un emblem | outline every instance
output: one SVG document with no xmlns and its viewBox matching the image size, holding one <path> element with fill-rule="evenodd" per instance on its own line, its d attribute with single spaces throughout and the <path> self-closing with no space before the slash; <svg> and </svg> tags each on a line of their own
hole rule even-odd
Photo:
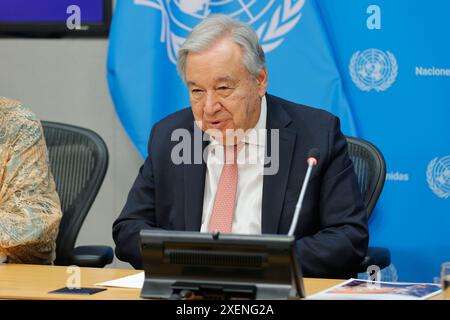
<svg viewBox="0 0 450 320">
<path fill-rule="evenodd" d="M 249 24 L 255 29 L 257 33 L 264 51 L 269 52 L 279 46 L 283 41 L 286 34 L 294 28 L 302 16 L 300 12 L 306 0 L 241 0 L 237 1 L 223 0 L 134 0 L 135 5 L 150 7 L 161 11 L 162 15 L 160 41 L 166 43 L 168 56 L 173 63 L 176 63 L 176 54 L 186 38 L 189 32 L 203 19 L 212 14 L 222 13 Z"/>
<path fill-rule="evenodd" d="M 360 51 L 355 52 L 351 58 L 349 68 L 350 76 L 357 87 L 363 91 L 369 91 L 373 89 L 377 91 L 383 91 L 390 87 L 396 79 L 398 72 L 398 65 L 396 59 L 393 54 L 388 51 L 385 54 L 382 50 L 371 48 L 373 49 L 368 49 L 360 53 Z"/>
<path fill-rule="evenodd" d="M 437 196 L 441 198 L 446 199 L 450 196 L 450 155 L 438 159 L 437 157 L 431 160 L 427 168 L 426 175 L 428 184 L 430 188 Z"/>
</svg>

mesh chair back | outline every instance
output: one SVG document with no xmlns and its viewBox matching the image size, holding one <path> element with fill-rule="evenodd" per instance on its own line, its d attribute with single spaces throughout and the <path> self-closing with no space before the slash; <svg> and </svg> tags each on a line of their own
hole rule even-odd
<svg viewBox="0 0 450 320">
<path fill-rule="evenodd" d="M 106 173 L 108 165 L 108 151 L 105 143 L 99 135 L 90 130 L 70 125 L 46 121 L 42 121 L 43 130 L 49 154 L 50 165 L 56 184 L 56 188 L 60 198 L 63 215 L 57 240 L 55 265 L 67 265 L 81 227 L 90 208 L 95 199 Z"/>
<path fill-rule="evenodd" d="M 348 145 L 349 156 L 353 163 L 355 171 L 369 218 L 380 195 L 384 185 L 386 174 L 386 167 L 384 158 L 380 151 L 371 143 L 363 139 L 352 137 L 346 137 Z"/>
</svg>

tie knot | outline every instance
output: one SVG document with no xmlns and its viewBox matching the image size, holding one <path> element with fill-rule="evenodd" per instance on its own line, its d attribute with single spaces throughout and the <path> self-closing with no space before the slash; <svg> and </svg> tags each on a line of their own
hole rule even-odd
<svg viewBox="0 0 450 320">
<path fill-rule="evenodd" d="M 237 162 L 237 156 L 239 152 L 242 148 L 244 143 L 242 142 L 237 143 L 239 144 L 233 145 L 224 145 L 224 154 L 225 164 L 236 164 Z"/>
</svg>

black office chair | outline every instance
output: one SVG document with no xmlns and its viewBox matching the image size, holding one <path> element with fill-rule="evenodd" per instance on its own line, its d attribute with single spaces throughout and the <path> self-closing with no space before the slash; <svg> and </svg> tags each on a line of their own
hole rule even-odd
<svg viewBox="0 0 450 320">
<path fill-rule="evenodd" d="M 350 137 L 346 137 L 348 145 L 349 155 L 353 163 L 364 202 L 366 206 L 368 217 L 369 219 L 383 188 L 386 175 L 386 167 L 384 158 L 380 151 L 371 143 L 360 138 Z M 369 247 L 367 254 L 360 266 L 359 272 L 366 272 L 368 267 L 372 265 L 376 265 L 381 269 L 385 268 L 390 265 L 391 261 L 390 251 L 386 248 L 378 247 Z"/>
<path fill-rule="evenodd" d="M 75 243 L 80 230 L 90 208 L 94 201 L 105 176 L 108 165 L 108 151 L 106 145 L 100 136 L 91 130 L 60 123 L 42 121 L 45 139 L 49 153 L 50 165 L 56 184 L 56 188 L 60 198 L 63 215 L 56 244 L 56 265 L 76 265 L 84 267 L 103 267 L 113 261 L 113 249 L 106 246 L 82 246 L 75 248 Z"/>
</svg>

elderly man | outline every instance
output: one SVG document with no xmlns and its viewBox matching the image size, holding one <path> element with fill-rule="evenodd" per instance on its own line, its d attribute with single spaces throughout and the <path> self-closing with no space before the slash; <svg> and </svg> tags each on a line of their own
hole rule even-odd
<svg viewBox="0 0 450 320">
<path fill-rule="evenodd" d="M 351 161 L 348 156 L 346 141 L 340 130 L 339 120 L 327 112 L 292 103 L 266 93 L 268 80 L 264 53 L 253 30 L 248 25 L 237 22 L 226 16 L 218 15 L 207 18 L 193 30 L 178 53 L 178 69 L 189 90 L 191 107 L 175 113 L 157 123 L 152 129 L 148 149 L 148 157 L 140 170 L 121 215 L 114 223 L 113 234 L 119 259 L 130 262 L 135 268 L 143 268 L 139 245 L 139 232 L 143 229 L 159 229 L 210 232 L 214 230 L 245 234 L 287 234 L 289 229 L 307 166 L 306 155 L 313 146 L 320 151 L 321 159 L 312 176 L 295 233 L 299 261 L 305 275 L 317 277 L 347 277 L 354 275 L 367 250 L 368 238 L 366 214 Z M 174 137 L 180 129 L 203 138 L 197 149 L 195 138 L 190 142 L 191 150 L 178 151 L 179 145 Z M 267 163 L 251 159 L 267 159 L 269 154 L 276 170 L 267 170 Z"/>
</svg>

